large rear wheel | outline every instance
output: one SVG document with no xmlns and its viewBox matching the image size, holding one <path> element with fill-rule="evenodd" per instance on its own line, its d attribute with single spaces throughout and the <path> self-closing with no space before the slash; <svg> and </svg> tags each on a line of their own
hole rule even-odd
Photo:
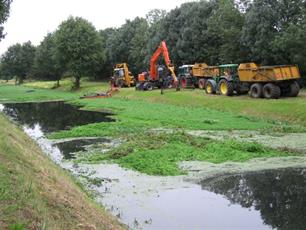
<svg viewBox="0 0 306 230">
<path fill-rule="evenodd" d="M 260 83 L 256 83 L 252 85 L 250 89 L 250 96 L 254 98 L 259 98 L 263 97 L 263 85 Z"/>
<path fill-rule="evenodd" d="M 270 99 L 278 99 L 280 97 L 281 93 L 280 87 L 272 83 L 270 83 L 266 84 L 263 88 L 263 94 L 265 98 Z"/>
<path fill-rule="evenodd" d="M 205 90 L 207 94 L 215 94 L 216 92 L 216 84 L 214 80 L 208 80 L 205 87 Z"/>
<path fill-rule="evenodd" d="M 233 83 L 226 80 L 227 79 L 222 79 L 219 83 L 218 85 L 219 91 L 222 95 L 231 96 L 232 96 L 234 91 L 234 87 Z"/>
<path fill-rule="evenodd" d="M 289 87 L 289 89 L 288 96 L 291 97 L 296 97 L 299 93 L 300 89 L 299 84 L 295 81 L 291 83 Z"/>
</svg>

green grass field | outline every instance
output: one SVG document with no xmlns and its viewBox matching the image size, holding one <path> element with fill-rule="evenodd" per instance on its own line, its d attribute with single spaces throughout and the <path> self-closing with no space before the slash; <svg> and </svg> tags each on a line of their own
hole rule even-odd
<svg viewBox="0 0 306 230">
<path fill-rule="evenodd" d="M 252 99 L 247 96 L 226 97 L 215 95 L 206 95 L 200 90 L 185 90 L 178 92 L 170 90 L 163 95 L 157 90 L 150 92 L 140 92 L 130 88 L 122 89 L 111 98 L 103 99 L 79 99 L 79 96 L 89 92 L 102 92 L 108 89 L 108 83 L 83 81 L 81 90 L 70 92 L 70 82 L 66 80 L 61 83 L 61 87 L 55 90 L 48 89 L 53 87 L 54 83 L 50 82 L 28 82 L 24 86 L 0 85 L 0 101 L 22 101 L 65 100 L 89 110 L 112 110 L 116 122 L 110 123 L 97 123 L 76 127 L 69 130 L 51 134 L 49 138 L 59 138 L 93 136 L 104 136 L 122 139 L 125 143 L 103 156 L 95 154 L 78 159 L 87 162 L 99 162 L 106 159 L 114 160 L 123 166 L 135 169 L 149 174 L 170 175 L 176 175 L 181 173 L 177 167 L 178 162 L 184 160 L 200 160 L 218 163 L 229 161 L 244 161 L 257 157 L 282 156 L 293 155 L 295 154 L 266 148 L 258 144 L 242 143 L 231 140 L 222 142 L 193 137 L 184 133 L 185 130 L 259 130 L 263 132 L 304 132 L 306 124 L 306 101 L 303 91 L 298 98 L 287 98 L 276 100 Z M 169 134 L 151 131 L 155 129 L 173 130 Z"/>
</svg>

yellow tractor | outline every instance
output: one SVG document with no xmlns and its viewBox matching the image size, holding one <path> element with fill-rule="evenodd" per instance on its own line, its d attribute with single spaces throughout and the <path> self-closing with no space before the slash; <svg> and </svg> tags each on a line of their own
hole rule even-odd
<svg viewBox="0 0 306 230">
<path fill-rule="evenodd" d="M 125 63 L 119 63 L 121 64 L 116 64 L 114 70 L 113 75 L 111 78 L 112 85 L 115 87 L 130 87 L 135 86 L 135 79 L 133 75 L 131 73 L 128 68 L 128 65 Z"/>
</svg>

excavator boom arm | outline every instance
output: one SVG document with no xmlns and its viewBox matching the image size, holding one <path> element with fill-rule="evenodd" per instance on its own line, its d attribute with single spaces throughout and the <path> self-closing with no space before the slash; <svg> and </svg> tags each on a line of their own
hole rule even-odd
<svg viewBox="0 0 306 230">
<path fill-rule="evenodd" d="M 158 59 L 161 56 L 159 55 L 163 55 L 165 62 L 175 82 L 177 82 L 177 79 L 174 70 L 173 66 L 172 66 L 169 54 L 168 49 L 166 45 L 165 41 L 162 41 L 160 45 L 154 53 L 151 58 L 150 63 L 150 75 L 152 79 L 153 80 L 157 80 L 157 70 L 156 66 Z"/>
</svg>

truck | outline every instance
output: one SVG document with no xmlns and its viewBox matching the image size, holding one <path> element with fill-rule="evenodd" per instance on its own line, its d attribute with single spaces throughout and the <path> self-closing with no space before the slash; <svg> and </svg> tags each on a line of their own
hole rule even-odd
<svg viewBox="0 0 306 230">
<path fill-rule="evenodd" d="M 162 41 L 157 49 L 152 56 L 150 60 L 150 71 L 148 72 L 143 72 L 138 75 L 138 81 L 136 85 L 136 90 L 145 90 L 149 91 L 154 89 L 155 88 L 170 88 L 176 85 L 177 81 L 177 78 L 175 73 L 173 64 L 171 62 L 167 46 L 165 41 Z M 165 66 L 157 64 L 159 59 L 162 55 L 165 63 Z"/>
<path fill-rule="evenodd" d="M 259 98 L 276 99 L 282 96 L 296 97 L 299 93 L 300 89 L 299 85 L 297 81 L 300 79 L 300 75 L 298 67 L 294 65 L 263 66 L 252 63 L 230 64 L 215 66 L 209 66 L 204 63 L 201 67 L 194 65 L 192 69 L 192 73 L 190 82 L 195 85 L 198 84 L 199 88 L 204 88 L 207 94 L 214 94 L 218 93 L 222 95 L 231 96 L 237 93 L 237 95 L 250 93 L 250 96 L 254 98 Z M 182 80 L 186 75 L 179 76 L 181 87 L 183 87 Z"/>
<path fill-rule="evenodd" d="M 130 87 L 135 86 L 135 79 L 131 72 L 129 71 L 128 66 L 126 63 L 118 63 L 120 64 L 116 64 L 113 71 L 113 75 L 111 78 L 112 85 L 115 87 Z"/>
</svg>

